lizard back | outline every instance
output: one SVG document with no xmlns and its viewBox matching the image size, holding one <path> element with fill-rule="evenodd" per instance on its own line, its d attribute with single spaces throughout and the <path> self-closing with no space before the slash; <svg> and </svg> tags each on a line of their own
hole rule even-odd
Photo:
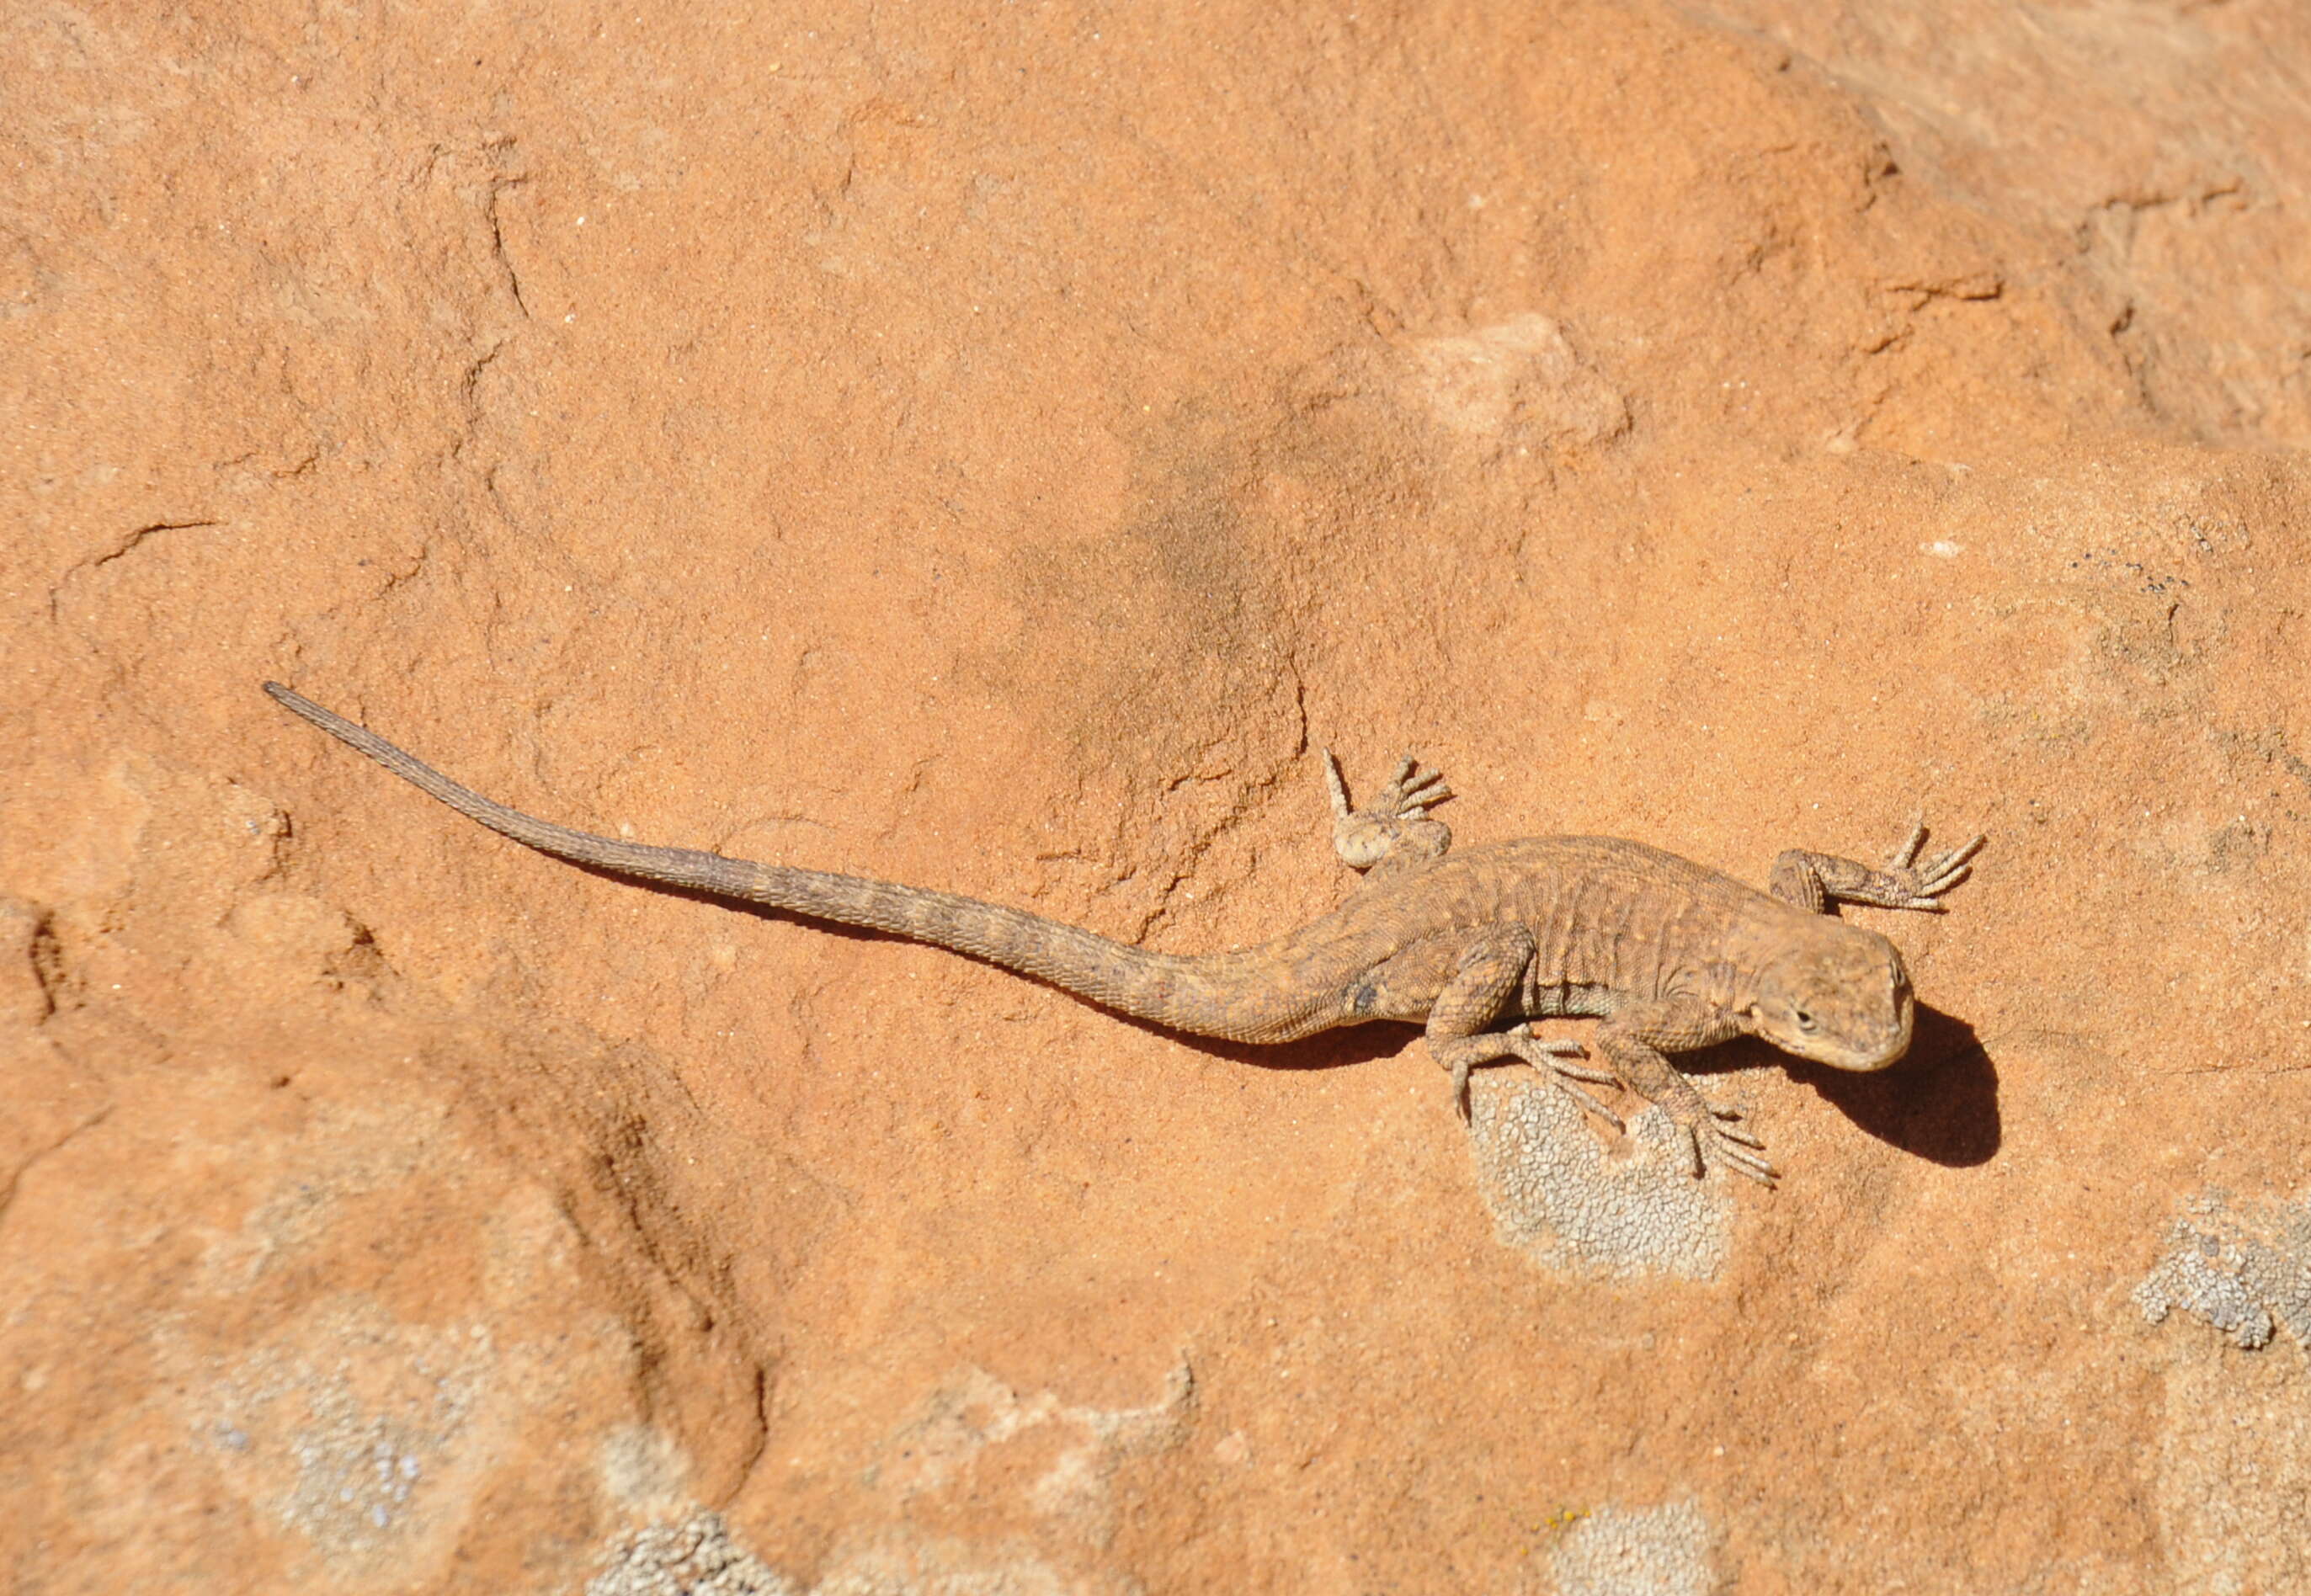
<svg viewBox="0 0 2311 1596">
<path fill-rule="evenodd" d="M 1683 990 L 1714 999 L 1729 995 L 1743 974 L 1744 954 L 1757 930 L 1805 917 L 1733 877 L 1646 844 L 1610 837 L 1564 836 L 1520 839 L 1458 850 L 1417 871 L 1374 884 L 1334 911 L 1274 946 L 1275 955 L 1312 969 L 1382 968 L 1382 992 L 1357 1017 L 1418 1019 L 1471 931 L 1513 921 L 1531 930 L 1536 949 L 1521 999 L 1526 1016 L 1605 1014 L 1618 997 Z"/>
</svg>

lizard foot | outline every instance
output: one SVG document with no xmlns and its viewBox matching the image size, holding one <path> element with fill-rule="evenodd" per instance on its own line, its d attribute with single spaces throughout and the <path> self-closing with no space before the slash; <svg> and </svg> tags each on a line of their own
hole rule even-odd
<svg viewBox="0 0 2311 1596">
<path fill-rule="evenodd" d="M 1587 1050 L 1578 1042 L 1541 1040 L 1531 1035 L 1529 1025 L 1518 1024 L 1504 1033 L 1518 1059 L 1538 1070 L 1574 1101 L 1583 1112 L 1598 1116 L 1617 1132 L 1626 1131 L 1623 1120 L 1580 1083 L 1618 1085 L 1618 1077 L 1607 1069 L 1574 1064 L 1568 1060 L 1586 1056 Z"/>
<path fill-rule="evenodd" d="M 1472 1119 L 1469 1081 L 1475 1068 L 1513 1059 L 1537 1069 L 1586 1112 L 1596 1114 L 1618 1131 L 1626 1129 L 1621 1118 L 1578 1083 L 1616 1084 L 1618 1078 L 1609 1071 L 1569 1063 L 1588 1051 L 1583 1043 L 1570 1040 L 1545 1040 L 1532 1036 L 1529 1025 L 1520 1024 L 1504 1032 L 1459 1040 L 1462 1045 L 1452 1047 L 1446 1067 L 1451 1076 L 1451 1090 L 1456 1111 L 1465 1122 Z"/>
<path fill-rule="evenodd" d="M 1359 812 L 1391 819 L 1417 819 L 1425 817 L 1427 809 L 1452 796 L 1443 774 L 1433 769 L 1422 773 L 1414 756 L 1408 754 L 1401 756 L 1391 778 Z M 1345 815 L 1350 812 L 1338 760 L 1328 747 L 1325 752 L 1336 815 Z"/>
<path fill-rule="evenodd" d="M 1421 772 L 1413 756 L 1402 756 L 1390 780 L 1361 807 L 1353 809 L 1337 758 L 1329 748 L 1324 751 L 1326 778 L 1334 817 L 1333 839 L 1337 854 L 1352 868 L 1363 869 L 1379 863 L 1401 844 L 1413 858 L 1440 856 L 1449 845 L 1450 833 L 1441 823 L 1428 819 L 1428 810 L 1452 796 L 1441 772 Z"/>
<path fill-rule="evenodd" d="M 1702 1103 L 1668 1108 L 1690 1158 L 1690 1173 L 1696 1180 L 1705 1177 L 1708 1164 L 1714 1164 L 1772 1188 L 1779 1174 L 1764 1155 L 1763 1142 L 1740 1124 L 1741 1111 Z"/>
<path fill-rule="evenodd" d="M 1885 906 L 1933 912 L 1946 911 L 1941 896 L 1964 881 L 1970 873 L 1969 860 L 1986 844 L 1986 837 L 1979 834 L 1957 848 L 1918 860 L 1918 854 L 1929 833 L 1923 819 L 1915 824 L 1906 842 L 1889 857 L 1883 871 L 1895 893 L 1905 896 L 1906 901 L 1890 902 Z"/>
</svg>

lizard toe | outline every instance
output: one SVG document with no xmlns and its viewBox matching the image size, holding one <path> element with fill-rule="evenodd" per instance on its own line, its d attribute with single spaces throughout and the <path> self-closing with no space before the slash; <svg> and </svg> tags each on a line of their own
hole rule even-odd
<svg viewBox="0 0 2311 1596">
<path fill-rule="evenodd" d="M 1939 899 L 1968 878 L 1971 872 L 1970 859 L 1986 844 L 1986 837 L 1979 834 L 1959 846 L 1914 863 L 1917 848 L 1923 835 L 1923 827 L 1896 857 L 1885 873 L 1895 878 L 1896 890 L 1906 897 L 1896 906 L 1909 910 L 1932 912 L 1945 910 Z"/>
<path fill-rule="evenodd" d="M 1737 1146 L 1721 1146 L 1715 1149 L 1715 1161 L 1723 1167 L 1770 1187 L 1778 1180 L 1778 1172 L 1763 1155 L 1762 1147 Z"/>
<path fill-rule="evenodd" d="M 1711 1120 L 1697 1128 L 1697 1141 L 1705 1141 L 1708 1162 L 1771 1186 L 1779 1173 L 1766 1156 L 1762 1141 L 1744 1128 L 1732 1122 L 1740 1118 L 1740 1111 L 1711 1105 Z"/>
<path fill-rule="evenodd" d="M 1626 1126 L 1621 1117 L 1580 1085 L 1560 1074 L 1553 1074 L 1550 1078 L 1555 1086 L 1569 1096 L 1580 1109 L 1600 1119 L 1618 1133 L 1626 1133 Z"/>
<path fill-rule="evenodd" d="M 1978 833 L 1968 841 L 1935 858 L 1921 868 L 1923 873 L 1933 876 L 1964 865 L 1976 855 L 1987 843 L 1986 834 Z"/>
<path fill-rule="evenodd" d="M 1543 1039 L 1532 1037 L 1529 1025 L 1521 1024 L 1505 1033 L 1517 1057 L 1531 1067 L 1556 1077 L 1565 1077 L 1596 1085 L 1619 1085 L 1619 1077 L 1609 1069 L 1572 1064 L 1567 1060 L 1587 1057 L 1589 1050 L 1583 1043 L 1569 1039 Z"/>
<path fill-rule="evenodd" d="M 1922 815 L 1914 821 L 1905 842 L 1888 855 L 1885 868 L 1889 872 L 1898 872 L 1911 868 L 1928 835 L 1928 829 Z"/>
<path fill-rule="evenodd" d="M 1765 1155 L 1763 1142 L 1736 1122 L 1742 1117 L 1740 1109 L 1695 1103 L 1683 1111 L 1670 1110 L 1689 1159 L 1689 1173 L 1696 1179 L 1705 1178 L 1709 1166 L 1722 1167 L 1771 1187 L 1779 1174 Z"/>
<path fill-rule="evenodd" d="M 1919 889 L 1923 895 L 1938 895 L 1950 891 L 1971 875 L 1971 864 L 1967 862 L 1945 863 L 1941 867 L 1920 872 L 1924 878 Z"/>
</svg>

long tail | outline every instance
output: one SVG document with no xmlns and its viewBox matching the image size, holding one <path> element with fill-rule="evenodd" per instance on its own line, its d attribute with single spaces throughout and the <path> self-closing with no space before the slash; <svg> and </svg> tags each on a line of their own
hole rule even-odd
<svg viewBox="0 0 2311 1596">
<path fill-rule="evenodd" d="M 1254 1042 L 1287 1041 L 1327 1027 L 1339 1017 L 1331 1004 L 1295 981 L 1278 981 L 1260 948 L 1226 955 L 1185 957 L 1141 949 L 1051 919 L 960 895 L 844 875 L 736 859 L 700 850 L 631 842 L 556 825 L 492 800 L 449 778 L 394 744 L 276 683 L 266 682 L 265 692 L 291 711 L 481 824 L 539 851 L 615 873 L 766 905 L 810 918 L 876 929 L 960 952 L 1042 980 L 1102 1006 L 1185 1032 Z"/>
</svg>

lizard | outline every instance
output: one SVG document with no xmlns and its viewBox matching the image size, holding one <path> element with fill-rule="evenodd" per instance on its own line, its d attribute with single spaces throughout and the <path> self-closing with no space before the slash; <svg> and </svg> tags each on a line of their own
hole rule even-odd
<svg viewBox="0 0 2311 1596">
<path fill-rule="evenodd" d="M 1369 1021 L 1417 1022 L 1466 1121 L 1472 1069 L 1522 1061 L 1618 1131 L 1624 1121 L 1586 1087 L 1614 1085 L 1666 1112 L 1696 1179 L 1715 1165 L 1771 1186 L 1779 1175 L 1737 1109 L 1711 1104 L 1670 1059 L 1747 1034 L 1799 1058 L 1849 1071 L 1881 1070 L 1905 1056 L 1914 1028 L 1913 987 L 1898 948 L 1879 932 L 1836 918 L 1839 903 L 1941 912 L 1943 895 L 1967 878 L 1984 837 L 1920 859 L 1928 832 L 1921 820 L 1882 868 L 1801 849 L 1780 853 L 1765 890 L 1645 843 L 1595 835 L 1537 837 L 1452 850 L 1450 828 L 1429 812 L 1452 796 L 1443 776 L 1405 755 L 1364 807 L 1353 807 L 1337 760 L 1323 751 L 1335 852 L 1365 878 L 1337 909 L 1277 939 L 1224 953 L 1184 956 L 1131 946 L 1042 915 L 942 891 L 588 833 L 491 801 L 384 738 L 275 682 L 264 688 L 279 703 L 467 817 L 537 851 L 615 874 L 931 944 L 1034 978 L 1096 1005 L 1177 1032 L 1251 1043 L 1280 1043 Z M 1582 1042 L 1535 1036 L 1530 1020 L 1560 1016 L 1595 1018 L 1594 1065 Z"/>
</svg>

